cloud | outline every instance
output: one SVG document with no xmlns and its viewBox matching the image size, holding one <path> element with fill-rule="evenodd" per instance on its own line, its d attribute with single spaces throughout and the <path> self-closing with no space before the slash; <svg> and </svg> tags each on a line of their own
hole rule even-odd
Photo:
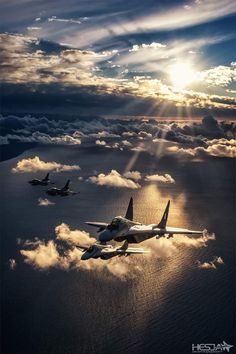
<svg viewBox="0 0 236 354">
<path fill-rule="evenodd" d="M 100 139 L 103 138 L 119 138 L 119 135 L 116 134 L 108 131 L 106 130 L 101 130 L 103 131 L 99 131 L 95 133 L 90 134 L 90 136 L 96 138 Z"/>
<path fill-rule="evenodd" d="M 56 205 L 54 204 L 56 203 L 52 202 L 46 198 L 45 199 L 41 198 L 39 198 L 38 201 L 38 206 L 45 206 Z"/>
<path fill-rule="evenodd" d="M 54 172 L 71 171 L 80 170 L 80 167 L 77 165 L 65 165 L 52 161 L 54 162 L 45 162 L 41 160 L 37 155 L 33 158 L 23 159 L 17 162 L 16 168 L 12 168 L 12 172 L 15 173 L 38 172 L 36 171 L 54 171 Z"/>
<path fill-rule="evenodd" d="M 200 47 L 210 43 L 204 38 L 193 43 L 193 41 L 178 43 L 174 42 L 170 45 L 164 45 L 160 43 L 142 44 L 140 49 L 123 56 L 118 55 L 117 50 L 97 52 L 89 50 L 83 50 L 57 45 L 57 51 L 45 52 L 45 43 L 29 36 L 12 35 L 6 33 L 1 35 L 2 41 L 2 51 L 4 59 L 1 68 L 1 76 L 4 84 L 24 85 L 24 89 L 31 96 L 35 97 L 35 90 L 45 103 L 52 95 L 56 95 L 56 90 L 51 88 L 57 86 L 58 95 L 63 98 L 61 104 L 68 105 L 68 100 L 73 100 L 73 105 L 82 105 L 74 102 L 82 100 L 75 97 L 75 89 L 78 95 L 82 94 L 84 103 L 85 92 L 89 99 L 89 107 L 93 106 L 91 98 L 97 106 L 101 100 L 108 101 L 110 106 L 120 112 L 121 108 L 112 105 L 111 96 L 115 101 L 119 99 L 127 104 L 129 102 L 138 101 L 138 115 L 144 99 L 153 100 L 153 103 L 147 102 L 147 108 L 154 103 L 153 111 L 158 112 L 163 111 L 162 115 L 169 116 L 169 112 L 174 111 L 174 115 L 178 113 L 179 107 L 192 108 L 196 115 L 205 109 L 212 109 L 220 111 L 225 110 L 232 113 L 235 109 L 235 98 L 223 95 L 210 95 L 206 89 L 202 92 L 196 92 L 192 90 L 175 90 L 166 80 L 169 70 L 166 64 L 157 64 L 156 52 L 163 52 L 158 59 L 162 61 L 168 57 L 173 59 L 198 45 Z M 129 64 L 141 66 L 147 63 L 141 50 L 148 50 L 151 54 L 148 61 L 150 67 L 145 68 L 144 72 L 161 71 L 166 75 L 158 79 L 147 75 L 130 75 L 126 68 Z M 220 73 L 218 68 L 213 73 L 209 70 L 198 74 L 202 77 L 201 84 L 210 80 L 217 82 L 221 79 L 224 87 L 229 75 L 225 66 L 224 75 Z M 107 68 L 104 62 L 116 56 L 119 57 L 120 72 L 117 76 L 109 75 L 110 63 Z M 215 38 L 210 41 L 215 43 L 220 40 Z M 105 109 L 105 105 L 101 103 L 100 108 Z M 232 65 L 229 70 L 235 70 Z M 22 90 L 18 89 L 19 90 L 22 98 Z M 144 106 L 143 113 L 147 111 Z M 69 99 L 64 97 L 70 95 Z M 180 53 L 176 52 L 177 47 Z M 43 86 L 42 91 L 39 86 Z M 134 106 L 129 103 L 129 107 Z M 77 91 L 80 87 L 81 92 Z M 49 95 L 45 94 L 47 90 Z"/>
<path fill-rule="evenodd" d="M 133 45 L 131 49 L 129 49 L 129 52 L 136 52 L 142 49 L 150 48 L 153 49 L 164 48 L 167 46 L 164 44 L 156 42 L 151 42 L 153 43 L 147 44 L 143 43 L 142 45 L 136 45 L 138 44 Z"/>
<path fill-rule="evenodd" d="M 128 147 L 132 147 L 132 146 L 131 142 L 130 142 L 126 140 L 122 140 L 121 143 L 123 146 Z"/>
<path fill-rule="evenodd" d="M 191 237 L 189 237 L 186 235 L 175 235 L 173 238 L 173 243 L 177 245 L 183 245 L 191 247 L 199 248 L 203 247 L 207 247 L 207 242 L 210 241 L 214 241 L 215 239 L 215 234 L 213 233 L 208 233 L 207 229 L 203 231 L 203 236 L 195 238 Z"/>
<path fill-rule="evenodd" d="M 14 142 L 35 142 L 38 144 L 56 144 L 77 145 L 82 142 L 84 146 L 99 145 L 109 148 L 115 149 L 137 151 L 145 151 L 152 155 L 160 156 L 171 155 L 176 158 L 195 159 L 193 158 L 203 159 L 209 156 L 226 157 L 235 157 L 235 141 L 236 127 L 235 123 L 231 122 L 218 121 L 211 115 L 203 117 L 202 121 L 197 121 L 193 122 L 189 121 L 184 122 L 158 121 L 151 118 L 144 121 L 140 119 L 133 119 L 129 121 L 120 118 L 106 119 L 99 117 L 86 117 L 86 120 L 82 119 L 76 119 L 72 121 L 49 119 L 45 117 L 35 117 L 27 116 L 19 117 L 10 115 L 4 116 L 0 116 L 0 129 L 2 136 L 0 136 L 0 142 L 5 145 Z M 129 140 L 122 140 L 125 136 Z"/>
<path fill-rule="evenodd" d="M 129 178 L 125 177 L 115 170 L 111 170 L 111 172 L 106 175 L 103 173 L 98 174 L 100 175 L 95 176 L 91 176 L 88 180 L 92 183 L 96 184 L 100 186 L 104 186 L 120 188 L 136 189 L 140 188 L 140 185 Z"/>
<path fill-rule="evenodd" d="M 95 144 L 101 146 L 105 146 L 106 144 L 107 143 L 103 140 L 96 140 Z"/>
<path fill-rule="evenodd" d="M 24 262 L 34 266 L 35 268 L 44 270 L 60 265 L 60 267 L 64 268 L 65 264 L 62 257 L 60 257 L 59 253 L 55 244 L 52 240 L 47 241 L 49 242 L 39 241 L 35 242 L 33 245 L 33 249 L 29 250 L 20 250 L 21 255 L 24 257 Z"/>
<path fill-rule="evenodd" d="M 128 171 L 126 172 L 122 175 L 126 178 L 131 179 L 135 181 L 141 180 L 142 177 L 140 172 L 138 171 Z"/>
<path fill-rule="evenodd" d="M 86 261 L 81 261 L 82 250 L 75 246 L 82 245 L 90 245 L 95 243 L 96 239 L 91 237 L 89 233 L 77 229 L 73 230 L 66 224 L 62 223 L 55 228 L 56 239 L 47 241 L 36 239 L 32 241 L 28 240 L 24 242 L 21 239 L 18 243 L 23 249 L 19 250 L 24 259 L 24 262 L 32 266 L 36 269 L 44 271 L 53 268 L 57 268 L 63 270 L 75 269 L 79 271 L 88 271 L 99 272 L 106 276 L 111 275 L 122 280 L 136 277 L 141 272 L 141 268 L 134 263 L 135 256 L 129 257 L 115 257 L 105 261 L 100 259 L 90 259 Z M 180 246 L 201 248 L 207 246 L 207 242 L 215 239 L 214 234 L 209 234 L 205 231 L 204 235 L 195 239 L 187 236 L 183 238 L 179 238 L 180 234 L 170 239 L 164 238 L 157 239 L 153 238 L 146 241 L 141 245 L 151 253 L 139 257 L 146 257 L 145 260 L 153 261 L 153 257 L 158 258 L 166 258 L 170 257 L 177 252 L 183 252 Z M 223 261 L 219 256 L 214 262 L 223 264 Z"/>
<path fill-rule="evenodd" d="M 9 258 L 8 265 L 9 263 L 9 267 L 12 271 L 13 270 L 15 269 L 17 265 L 16 260 L 11 258 L 10 260 Z"/>
<path fill-rule="evenodd" d="M 212 144 L 206 148 L 203 147 L 189 148 L 188 149 L 180 148 L 177 146 L 170 147 L 169 146 L 168 151 L 174 154 L 177 154 L 180 158 L 183 157 L 195 157 L 200 158 L 206 156 L 222 157 L 235 158 L 236 156 L 236 147 L 234 142 L 232 147 L 229 142 L 229 144 L 215 143 L 216 144 Z"/>
<path fill-rule="evenodd" d="M 62 223 L 55 228 L 56 238 L 57 240 L 61 240 L 66 242 L 71 245 L 75 245 L 75 246 L 80 244 L 83 245 L 90 245 L 96 242 L 96 239 L 91 237 L 88 232 L 77 230 L 71 230 L 67 224 L 63 223 Z"/>
<path fill-rule="evenodd" d="M 225 87 L 229 85 L 234 81 L 236 80 L 236 69 L 233 65 L 229 66 L 220 65 L 218 66 L 201 72 L 200 75 L 200 80 L 204 81 L 207 85 L 212 86 L 220 86 Z"/>
<path fill-rule="evenodd" d="M 145 181 L 152 182 L 157 182 L 167 184 L 174 184 L 175 182 L 174 178 L 170 175 L 168 174 L 161 175 L 155 174 L 153 175 L 148 175 L 145 177 Z"/>
<path fill-rule="evenodd" d="M 71 230 L 69 226 L 63 223 L 59 225 L 55 228 L 56 239 L 54 240 L 45 241 L 36 239 L 35 241 L 26 241 L 23 244 L 24 249 L 21 249 L 20 252 L 24 259 L 24 262 L 34 267 L 35 269 L 44 271 L 50 269 L 55 268 L 63 270 L 77 269 L 79 271 L 90 271 L 101 272 L 102 274 L 111 275 L 122 280 L 135 277 L 140 270 L 140 268 L 134 264 L 126 257 L 115 257 L 106 261 L 99 259 L 92 259 L 85 261 L 81 261 L 82 251 L 75 246 L 79 244 L 84 245 L 93 244 L 96 240 L 90 237 L 90 235 L 84 231 L 78 230 Z"/>
<path fill-rule="evenodd" d="M 203 236 L 197 237 L 190 237 L 186 235 L 175 235 L 171 238 L 167 238 L 163 237 L 156 239 L 155 237 L 148 240 L 144 241 L 143 246 L 149 250 L 151 257 L 166 258 L 171 257 L 175 253 L 181 250 L 181 246 L 198 248 L 207 247 L 208 241 L 215 241 L 215 233 L 210 234 L 204 229 Z"/>
<path fill-rule="evenodd" d="M 83 46 L 89 43 L 94 45 L 102 41 L 107 40 L 112 37 L 121 36 L 126 36 L 129 34 L 145 33 L 159 31 L 167 31 L 189 27 L 196 25 L 210 22 L 222 17 L 235 13 L 235 6 L 233 0 L 222 0 L 220 4 L 217 2 L 209 0 L 211 1 L 194 2 L 188 7 L 188 12 L 184 11 L 182 3 L 176 6 L 158 8 L 150 13 L 137 11 L 135 7 L 135 13 L 132 13 L 132 16 L 126 16 L 117 21 L 117 13 L 113 13 L 111 17 L 109 16 L 104 20 L 102 28 L 100 23 L 89 28 L 85 28 L 83 32 L 79 31 L 65 35 L 64 41 L 70 40 L 71 43 L 78 43 Z"/>
<path fill-rule="evenodd" d="M 201 269 L 215 269 L 213 270 L 217 269 L 217 265 L 221 265 L 225 263 L 224 262 L 222 258 L 223 257 L 217 256 L 215 256 L 212 261 L 206 262 L 201 263 L 199 260 L 197 261 L 196 262 L 197 267 Z"/>
<path fill-rule="evenodd" d="M 81 17 L 77 19 L 73 19 L 59 18 L 56 16 L 52 16 L 48 18 L 48 21 L 51 22 L 61 22 L 73 24 L 81 24 L 83 22 L 88 20 L 90 18 L 86 17 Z"/>
</svg>

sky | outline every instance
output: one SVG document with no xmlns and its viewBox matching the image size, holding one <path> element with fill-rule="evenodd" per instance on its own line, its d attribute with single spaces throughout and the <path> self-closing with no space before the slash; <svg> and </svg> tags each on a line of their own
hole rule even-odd
<svg viewBox="0 0 236 354">
<path fill-rule="evenodd" d="M 1 248 L 0 260 L 3 283 L 1 298 L 2 326 L 2 353 L 109 353 L 112 347 L 116 353 L 190 353 L 192 343 L 219 343 L 223 340 L 235 346 L 234 289 L 235 269 L 235 229 L 236 85 L 235 30 L 236 2 L 232 0 L 144 0 L 0 0 L 0 79 L 1 83 L 0 106 L 0 172 L 1 176 L 0 237 Z M 150 251 L 148 255 L 100 260 L 82 261 L 78 245 L 94 243 L 99 234 L 84 222 L 89 221 L 109 222 L 117 215 L 124 215 L 131 196 L 134 200 L 134 219 L 147 225 L 160 222 L 167 203 L 171 200 L 168 226 L 205 231 L 198 237 L 178 236 L 148 240 L 139 245 Z M 79 193 L 64 198 L 49 196 L 46 192 L 47 187 L 33 186 L 27 182 L 35 178 L 43 179 L 48 172 L 54 187 L 62 188 L 69 179 L 71 190 Z"/>
<path fill-rule="evenodd" d="M 148 0 L 144 2 L 117 0 L 86 1 L 82 0 L 37 1 L 27 0 L 9 2 L 4 0 L 0 2 L 1 24 L 1 53 L 2 112 L 60 112 L 86 114 L 114 115 L 198 118 L 210 113 L 219 118 L 235 119 L 236 88 L 235 81 L 236 64 L 235 53 L 235 32 L 234 28 L 236 8 L 235 2 L 231 0 L 160 1 Z"/>
</svg>

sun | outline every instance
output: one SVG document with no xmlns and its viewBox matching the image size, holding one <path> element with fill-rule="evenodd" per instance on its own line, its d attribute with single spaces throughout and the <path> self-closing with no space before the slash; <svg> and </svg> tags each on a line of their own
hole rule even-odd
<svg viewBox="0 0 236 354">
<path fill-rule="evenodd" d="M 182 89 L 186 87 L 195 80 L 196 76 L 196 73 L 190 63 L 183 62 L 179 63 L 181 62 L 175 64 L 170 67 L 169 72 L 170 78 L 173 85 L 176 88 Z"/>
</svg>

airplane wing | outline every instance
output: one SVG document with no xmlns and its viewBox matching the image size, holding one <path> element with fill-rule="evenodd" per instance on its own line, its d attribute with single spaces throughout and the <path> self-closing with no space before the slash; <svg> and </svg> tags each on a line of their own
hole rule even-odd
<svg viewBox="0 0 236 354">
<path fill-rule="evenodd" d="M 85 224 L 96 227 L 101 228 L 105 228 L 109 225 L 108 223 L 100 222 L 93 222 L 87 221 L 89 222 L 85 222 Z"/>
<path fill-rule="evenodd" d="M 166 227 L 164 233 L 167 234 L 188 234 L 192 235 L 194 234 L 198 235 L 203 234 L 203 231 L 199 231 L 186 229 L 182 228 L 168 227 Z"/>
<path fill-rule="evenodd" d="M 125 254 L 129 255 L 127 254 L 139 254 L 148 253 L 148 251 L 147 251 L 142 248 L 138 248 L 128 247 L 128 241 L 126 240 L 123 245 L 116 250 L 117 254 L 123 255 Z"/>
<path fill-rule="evenodd" d="M 127 248 L 126 250 L 122 249 L 118 249 L 117 252 L 119 254 L 140 254 L 149 253 L 149 251 L 145 250 L 142 248 Z"/>
<path fill-rule="evenodd" d="M 87 251 L 88 250 L 90 246 L 77 245 L 76 247 L 83 250 L 83 251 Z"/>
</svg>

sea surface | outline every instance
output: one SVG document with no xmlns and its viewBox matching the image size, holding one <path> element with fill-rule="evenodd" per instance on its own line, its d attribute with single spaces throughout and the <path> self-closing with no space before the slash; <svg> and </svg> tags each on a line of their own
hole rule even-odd
<svg viewBox="0 0 236 354">
<path fill-rule="evenodd" d="M 180 162 L 169 157 L 158 159 L 145 153 L 126 152 L 101 148 L 53 147 L 46 146 L 34 148 L 0 164 L 1 186 L 0 194 L 1 244 L 1 341 L 2 353 L 79 354 L 125 353 L 144 354 L 177 354 L 192 353 L 192 343 L 219 343 L 223 341 L 236 346 L 235 309 L 235 238 L 235 160 L 220 158 L 210 158 L 204 161 Z M 55 227 L 64 221 L 72 229 L 84 230 L 96 237 L 96 231 L 83 223 L 88 220 L 109 222 L 115 215 L 124 215 L 130 196 L 134 196 L 134 214 L 136 220 L 146 223 L 158 223 L 169 198 L 171 203 L 168 225 L 196 229 L 205 229 L 216 234 L 216 241 L 208 241 L 208 246 L 200 248 L 182 246 L 169 257 L 157 257 L 133 256 L 130 262 L 138 266 L 140 270 L 137 274 L 121 279 L 106 271 L 72 269 L 67 271 L 55 269 L 40 272 L 24 262 L 17 239 L 28 240 L 35 237 L 46 240 L 55 238 Z M 32 178 L 44 176 L 44 172 L 15 174 L 10 171 L 20 159 L 39 156 L 41 160 L 80 165 L 81 171 L 53 173 L 52 178 L 61 187 L 69 177 L 72 182 L 71 188 L 81 194 L 64 198 L 50 198 L 56 205 L 45 207 L 38 207 L 38 198 L 46 196 L 44 187 L 32 187 L 26 182 Z M 108 173 L 113 168 L 123 173 L 131 165 L 133 169 L 145 174 L 168 173 L 175 177 L 176 183 L 172 185 L 159 185 L 142 182 L 142 188 L 136 190 L 107 188 L 86 182 L 88 177 L 101 172 Z M 215 269 L 198 269 L 195 261 L 208 262 L 219 255 L 225 261 Z M 11 271 L 8 259 L 15 259 L 17 266 Z M 133 271 L 132 265 L 128 273 Z"/>
</svg>

